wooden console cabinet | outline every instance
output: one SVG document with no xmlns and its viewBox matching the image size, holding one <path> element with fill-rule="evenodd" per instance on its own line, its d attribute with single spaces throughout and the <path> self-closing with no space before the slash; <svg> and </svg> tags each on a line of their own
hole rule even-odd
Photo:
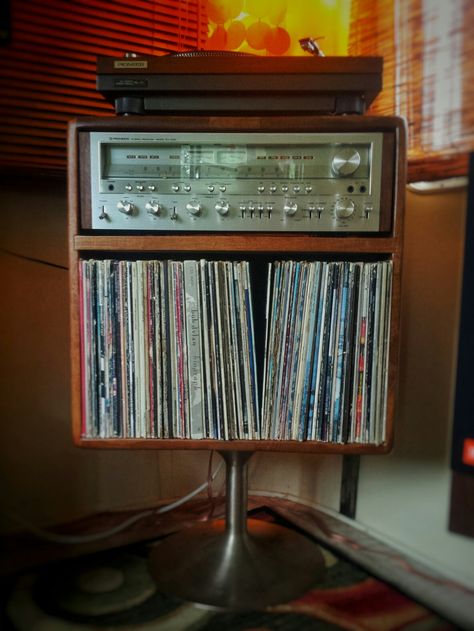
<svg viewBox="0 0 474 631">
<path fill-rule="evenodd" d="M 84 447 L 122 449 L 193 449 L 293 451 L 348 454 L 389 452 L 392 445 L 399 367 L 399 328 L 402 242 L 405 189 L 405 127 L 402 120 L 389 117 L 347 116 L 297 116 L 238 117 L 218 116 L 169 116 L 84 119 L 71 123 L 69 135 L 69 223 L 72 401 L 73 431 L 75 444 Z M 385 439 L 382 444 L 338 443 L 304 440 L 250 440 L 115 438 L 106 439 L 88 438 L 82 435 L 83 399 L 80 308 L 79 289 L 79 261 L 88 259 L 121 258 L 129 259 L 150 258 L 159 259 L 188 258 L 224 259 L 237 257 L 250 261 L 270 261 L 274 259 L 392 261 L 392 285 L 387 386 Z M 165 132 L 289 132 L 334 134 L 336 139 L 339 132 L 382 132 L 383 138 L 380 231 L 371 233 L 291 232 L 197 232 L 193 233 L 167 232 L 132 233 L 95 231 L 90 228 L 89 151 L 89 135 L 91 131 L 125 131 L 136 132 L 160 131 Z"/>
</svg>

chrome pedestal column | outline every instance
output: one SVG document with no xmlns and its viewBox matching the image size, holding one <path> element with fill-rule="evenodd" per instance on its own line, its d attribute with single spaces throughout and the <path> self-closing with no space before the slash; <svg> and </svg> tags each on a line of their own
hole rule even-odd
<svg viewBox="0 0 474 631">
<path fill-rule="evenodd" d="M 253 452 L 223 451 L 221 455 L 226 463 L 226 519 L 202 523 L 166 538 L 153 549 L 150 559 L 151 572 L 157 583 L 158 590 L 201 605 L 221 609 L 242 610 L 259 609 L 294 599 L 316 583 L 324 572 L 324 561 L 318 546 L 305 537 L 287 528 L 263 521 L 247 519 L 247 463 Z"/>
</svg>

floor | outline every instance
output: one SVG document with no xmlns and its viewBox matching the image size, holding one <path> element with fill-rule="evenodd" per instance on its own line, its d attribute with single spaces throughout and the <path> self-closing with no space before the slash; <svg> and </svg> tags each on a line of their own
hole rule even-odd
<svg viewBox="0 0 474 631">
<path fill-rule="evenodd" d="M 96 629 L 150 630 L 241 631 L 336 629 L 387 631 L 443 631 L 474 628 L 474 596 L 386 547 L 342 521 L 316 510 L 287 500 L 257 497 L 249 499 L 249 514 L 254 522 L 276 524 L 300 533 L 320 550 L 325 570 L 300 594 L 286 602 L 277 602 L 264 608 L 236 611 L 225 611 L 190 603 L 158 590 L 149 570 L 150 553 L 158 546 L 166 545 L 166 535 L 197 525 L 218 524 L 225 511 L 222 501 L 195 500 L 172 513 L 160 515 L 150 511 L 125 530 L 105 539 L 67 545 L 41 541 L 28 535 L 4 538 L 1 571 L 3 601 L 2 628 L 18 631 L 84 631 Z M 90 535 L 119 524 L 133 516 L 128 512 L 94 516 L 62 527 L 63 534 L 74 533 Z"/>
</svg>

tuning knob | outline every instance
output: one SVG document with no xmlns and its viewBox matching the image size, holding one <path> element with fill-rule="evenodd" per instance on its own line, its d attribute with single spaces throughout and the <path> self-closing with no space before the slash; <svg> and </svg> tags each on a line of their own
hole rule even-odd
<svg viewBox="0 0 474 631">
<path fill-rule="evenodd" d="M 229 203 L 225 201 L 216 201 L 215 208 L 216 212 L 220 215 L 223 216 L 227 215 L 229 211 L 230 207 Z"/>
<path fill-rule="evenodd" d="M 120 201 L 117 203 L 117 207 L 119 211 L 127 215 L 129 215 L 133 214 L 134 208 L 134 207 L 133 203 L 124 201 Z"/>
<path fill-rule="evenodd" d="M 298 209 L 298 206 L 296 202 L 286 202 L 283 208 L 284 212 L 287 216 L 294 216 Z"/>
<path fill-rule="evenodd" d="M 153 200 L 152 200 L 147 203 L 145 207 L 147 211 L 147 213 L 154 216 L 158 216 L 160 213 L 161 209 L 160 205 L 157 201 Z"/>
<path fill-rule="evenodd" d="M 353 214 L 355 209 L 355 205 L 353 201 L 348 199 L 339 199 L 335 204 L 334 208 L 335 214 L 338 218 L 345 218 L 349 217 Z"/>
<path fill-rule="evenodd" d="M 201 212 L 202 208 L 200 203 L 196 201 L 191 201 L 186 204 L 186 209 L 189 213 L 190 214 L 194 216 L 198 216 Z"/>
<path fill-rule="evenodd" d="M 335 174 L 345 176 L 353 174 L 358 168 L 361 161 L 361 157 L 358 151 L 350 147 L 339 149 L 332 159 L 332 168 Z"/>
</svg>

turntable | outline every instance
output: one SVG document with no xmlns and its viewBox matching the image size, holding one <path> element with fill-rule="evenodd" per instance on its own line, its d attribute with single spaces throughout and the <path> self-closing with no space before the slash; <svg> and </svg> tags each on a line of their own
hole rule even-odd
<svg viewBox="0 0 474 631">
<path fill-rule="evenodd" d="M 99 57 L 97 61 L 97 90 L 114 105 L 117 114 L 236 114 L 243 115 L 260 114 L 363 114 L 381 90 L 383 61 L 381 57 L 263 57 L 249 54 L 221 51 L 190 51 L 182 53 L 147 57 Z"/>
</svg>

